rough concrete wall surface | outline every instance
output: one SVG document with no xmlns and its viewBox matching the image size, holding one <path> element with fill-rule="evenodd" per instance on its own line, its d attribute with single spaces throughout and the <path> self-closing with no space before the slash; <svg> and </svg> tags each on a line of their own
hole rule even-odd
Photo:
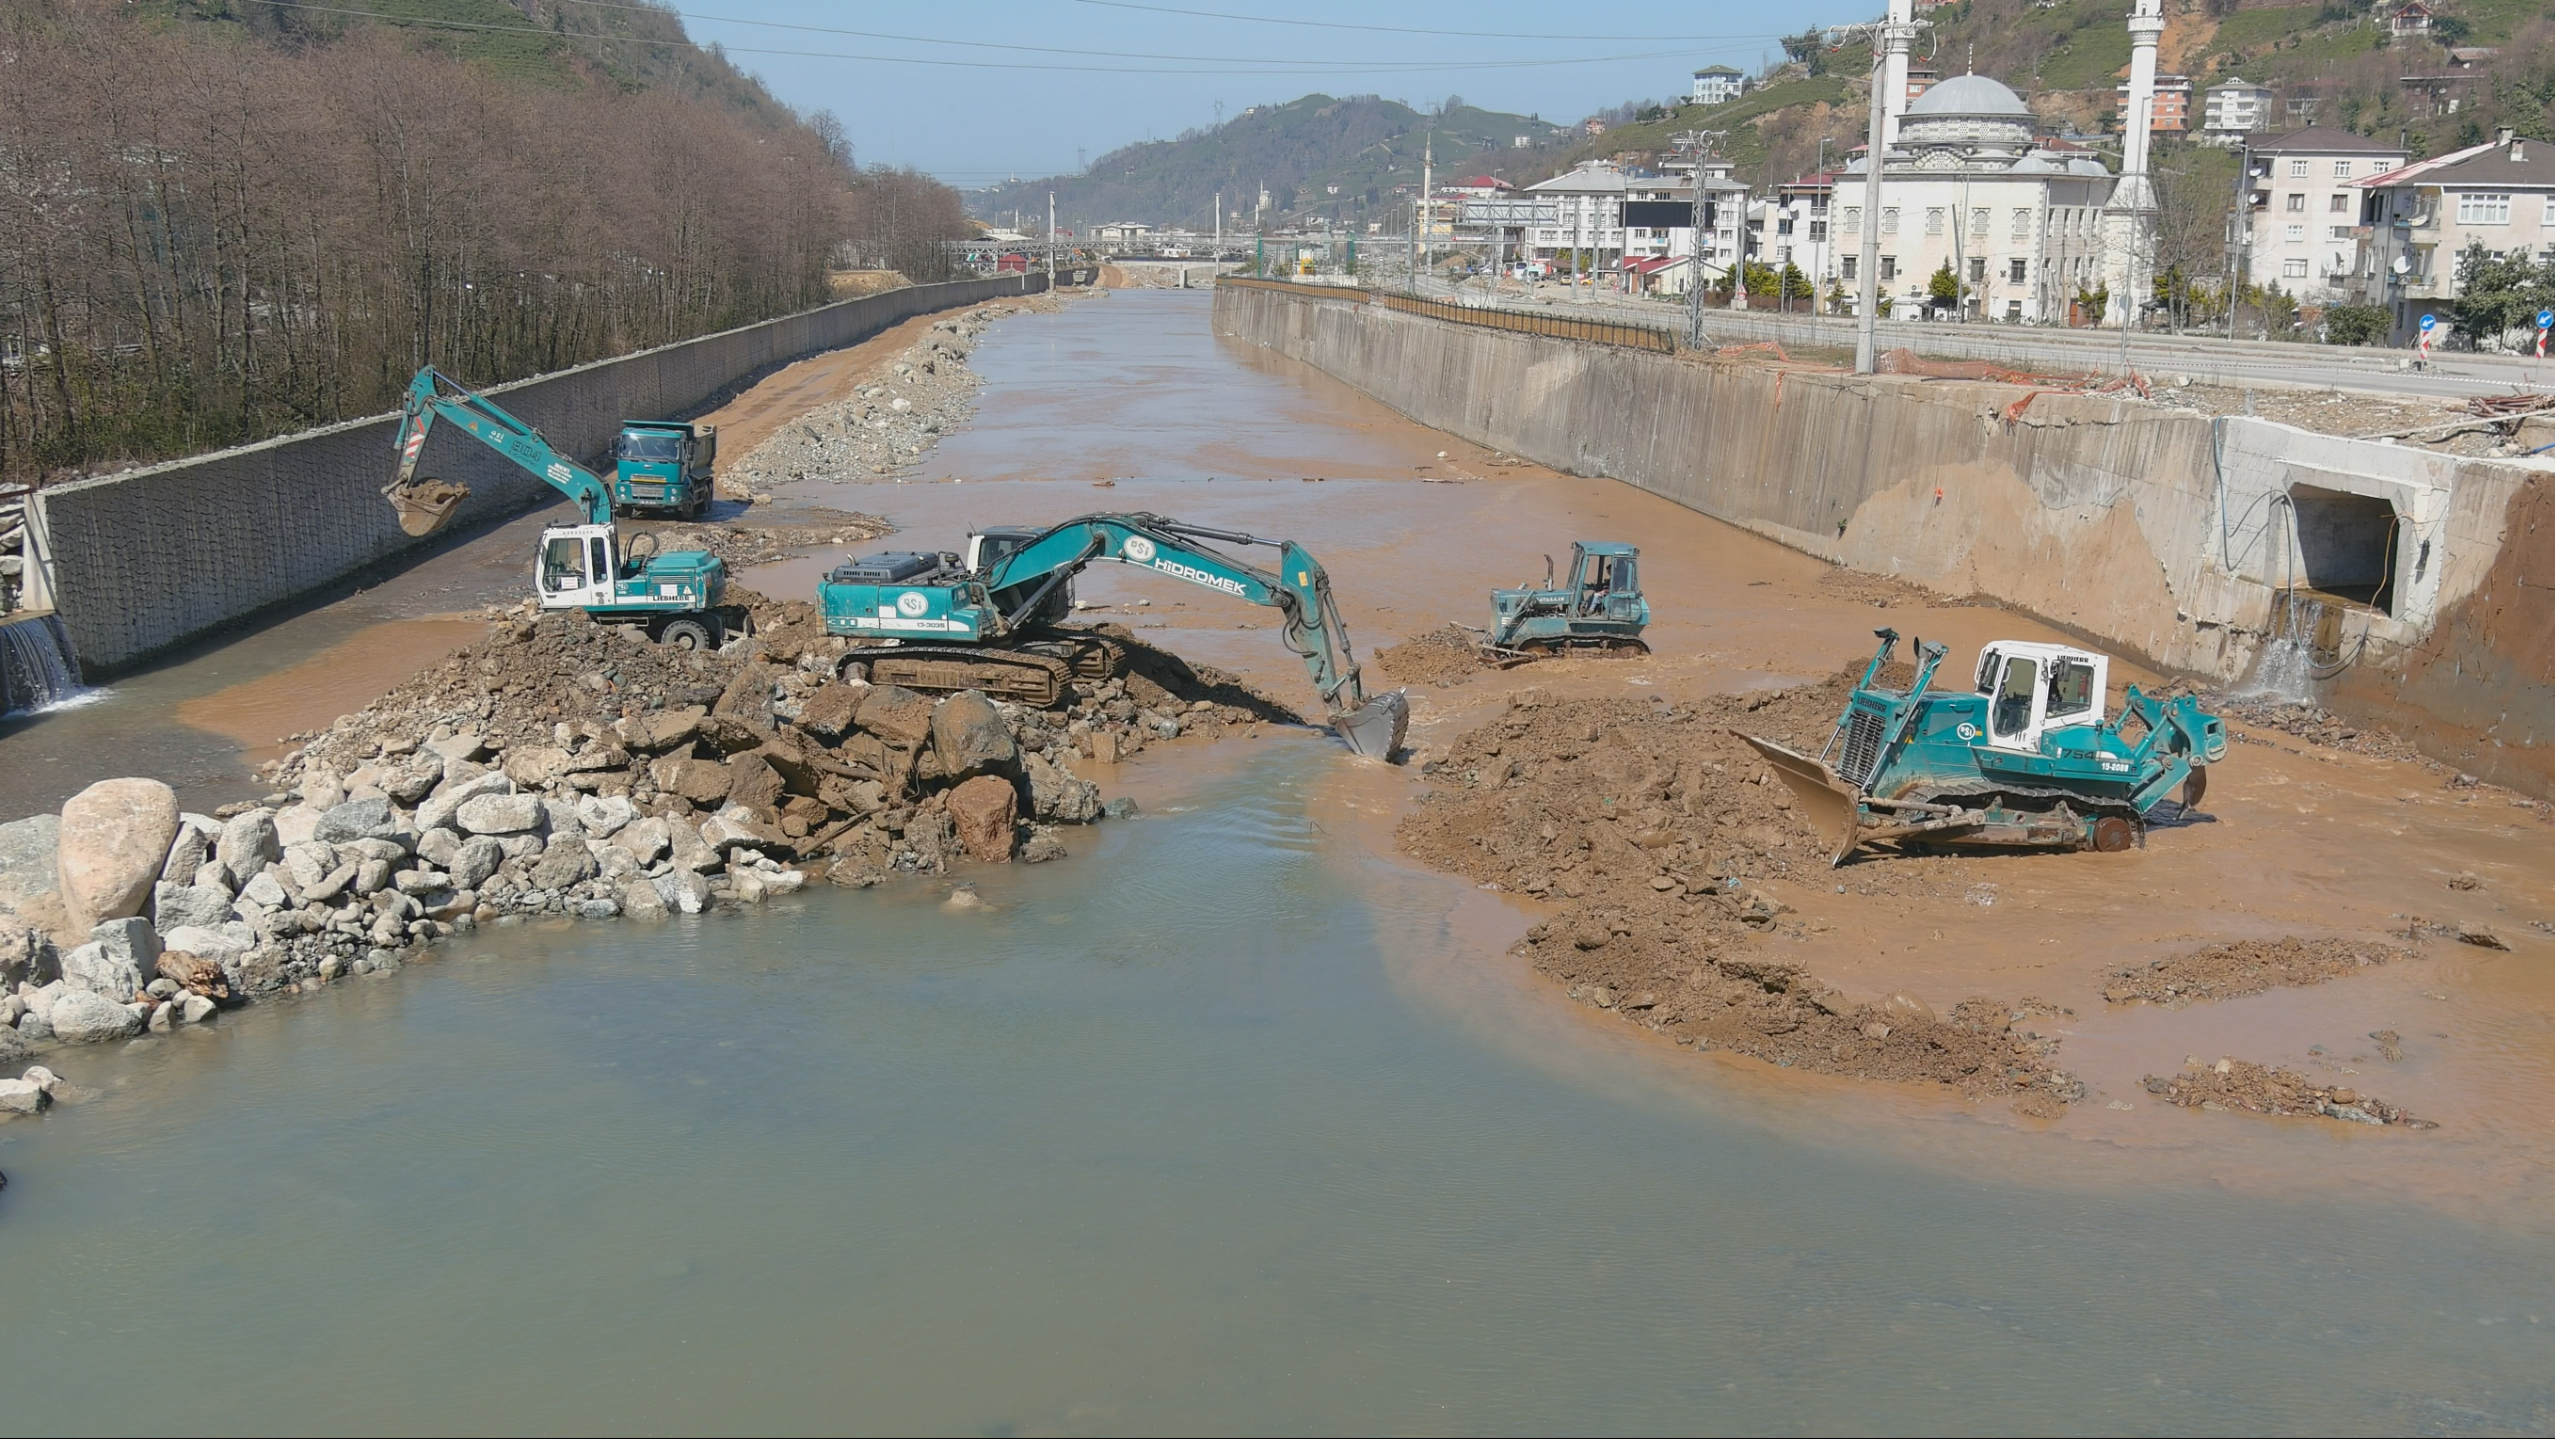
<svg viewBox="0 0 2555 1439">
<path fill-rule="evenodd" d="M 2384 505 L 2374 530 L 2394 591 L 2389 612 L 2354 607 L 2342 616 L 2341 651 L 2355 666 L 2336 687 L 2337 701 L 2373 697 L 2508 730 L 2517 715 L 2555 736 L 2555 699 L 2546 692 L 2550 646 L 2541 607 L 2524 610 L 2504 514 L 2551 468 L 2473 459 L 2099 397 L 2026 391 L 2012 385 L 1836 374 L 1670 357 L 1453 324 L 1381 309 L 1226 286 L 1215 297 L 1216 329 L 1314 365 L 1426 424 L 1575 473 L 1616 478 L 1839 563 L 2006 602 L 2157 665 L 2234 681 L 2276 624 L 2274 592 L 2298 573 L 2300 495 L 2360 496 Z M 2310 547 L 2331 540 L 2310 502 Z M 2455 649 L 2436 621 L 2454 614 Z"/>
<path fill-rule="evenodd" d="M 406 551 L 435 543 L 405 536 L 379 490 L 392 476 L 397 415 L 351 422 L 190 459 L 44 489 L 34 498 L 38 547 L 81 664 L 93 675 L 122 666 Z M 800 356 L 856 342 L 915 315 L 1022 292 L 1023 279 L 1011 277 L 910 287 L 490 389 L 505 409 L 541 430 L 556 449 L 582 459 L 605 451 L 625 418 L 681 417 L 748 377 Z M 552 498 L 556 492 L 451 427 L 442 426 L 431 439 L 419 471 L 471 486 L 453 529 L 459 532 Z"/>
</svg>

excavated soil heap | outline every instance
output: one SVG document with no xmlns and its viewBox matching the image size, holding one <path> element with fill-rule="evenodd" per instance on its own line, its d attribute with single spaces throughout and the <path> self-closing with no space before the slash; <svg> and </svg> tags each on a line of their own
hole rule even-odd
<svg viewBox="0 0 2555 1439">
<path fill-rule="evenodd" d="M 2348 1086 L 2321 1083 L 2294 1071 L 2224 1057 L 2211 1066 L 2190 1062 L 2183 1073 L 2173 1077 L 2148 1076 L 2143 1083 L 2147 1092 L 2171 1104 L 2194 1109 L 2235 1110 L 2268 1115 L 2309 1115 L 2365 1124 L 2436 1128 L 2436 1123 L 2407 1115 L 2403 1110 Z"/>
<path fill-rule="evenodd" d="M 1443 687 L 1465 683 L 1484 668 L 1473 632 L 1452 624 L 1412 637 L 1376 652 L 1372 662 L 1389 678 L 1399 684 L 1425 684 Z"/>
<path fill-rule="evenodd" d="M 1826 875 L 1826 856 L 1792 809 L 1792 799 L 1733 728 L 1817 752 L 1860 673 L 1859 669 L 1811 686 L 1676 706 L 1664 699 L 1558 699 L 1536 690 L 1519 694 L 1502 717 L 1464 736 L 1424 770 L 1435 785 L 1398 830 L 1403 848 L 1433 866 L 1566 905 L 1560 915 L 1531 929 L 1521 948 L 1531 964 L 1580 999 L 1699 1047 L 1727 1049 L 1785 1066 L 1854 1077 L 1943 1083 L 1971 1095 L 2016 1095 L 2021 1112 L 2051 1116 L 2083 1090 L 2050 1060 L 2057 1041 L 2039 1022 L 2064 1012 L 2043 1002 L 1969 998 L 1942 1016 L 1906 996 L 1852 1000 L 1796 965 L 1765 955 L 1758 942 L 1787 928 L 1789 910 L 1759 887 L 1766 877 Z M 1956 882 L 1946 861 L 1908 858 L 1873 867 L 1863 886 L 1907 893 Z"/>
<path fill-rule="evenodd" d="M 2244 941 L 2215 946 L 2118 971 L 2109 977 L 2103 995 L 2113 1005 L 2142 1001 L 2167 1006 L 2244 997 L 2279 987 L 2316 985 L 2370 967 L 2411 958 L 2410 950 L 2338 939 L 2304 939 L 2292 937 L 2274 941 Z"/>
</svg>

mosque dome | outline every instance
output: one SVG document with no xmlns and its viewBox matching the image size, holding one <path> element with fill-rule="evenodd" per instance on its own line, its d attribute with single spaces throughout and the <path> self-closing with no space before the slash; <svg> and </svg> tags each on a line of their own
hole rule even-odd
<svg viewBox="0 0 2555 1439">
<path fill-rule="evenodd" d="M 2019 95 L 2004 84 L 1983 75 L 1965 74 L 1944 80 L 1928 88 L 1902 115 L 1899 143 L 1914 148 L 1937 146 L 2028 150 L 2036 128 L 2033 115 Z"/>
</svg>

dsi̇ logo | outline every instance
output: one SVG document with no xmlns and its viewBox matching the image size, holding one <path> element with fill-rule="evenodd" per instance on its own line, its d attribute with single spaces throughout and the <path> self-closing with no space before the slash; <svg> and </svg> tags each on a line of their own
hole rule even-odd
<svg viewBox="0 0 2555 1439">
<path fill-rule="evenodd" d="M 928 599 L 923 593 L 916 591 L 907 591 L 900 595 L 896 602 L 896 608 L 903 615 L 909 618 L 919 618 L 925 615 L 928 608 Z"/>
<path fill-rule="evenodd" d="M 1121 548 L 1124 559 L 1142 564 L 1150 563 L 1156 558 L 1157 548 L 1154 542 L 1144 536 L 1130 536 Z"/>
</svg>

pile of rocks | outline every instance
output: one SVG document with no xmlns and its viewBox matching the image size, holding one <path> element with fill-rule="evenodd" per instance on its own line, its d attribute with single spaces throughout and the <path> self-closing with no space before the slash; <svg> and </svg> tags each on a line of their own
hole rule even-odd
<svg viewBox="0 0 2555 1439">
<path fill-rule="evenodd" d="M 980 335 L 993 321 L 1036 306 L 1003 304 L 985 306 L 936 323 L 892 366 L 887 380 L 861 386 L 851 398 L 802 414 L 721 473 L 720 483 L 725 490 L 746 495 L 801 479 L 847 480 L 890 475 L 916 460 L 947 430 L 969 418 L 982 380 L 964 364 Z"/>
<path fill-rule="evenodd" d="M 1123 635 L 1135 667 L 1113 680 L 1080 682 L 1054 710 L 1035 711 L 967 692 L 938 698 L 838 676 L 845 642 L 825 635 L 812 607 L 753 598 L 762 633 L 716 654 L 669 650 L 575 612 L 516 618 L 269 766 L 275 793 L 207 815 L 182 813 L 169 787 L 151 779 L 112 779 L 80 793 L 61 811 L 0 826 L 0 1061 L 40 1041 L 91 1042 L 202 1021 L 226 1004 L 400 966 L 402 951 L 472 926 L 536 915 L 661 917 L 788 894 L 816 875 L 863 887 L 899 872 L 941 873 L 956 863 L 1063 858 L 1062 828 L 1132 811 L 1072 771 L 1077 758 L 1122 759 L 1151 741 L 1293 715 L 1213 670 L 1196 669 Z"/>
</svg>

